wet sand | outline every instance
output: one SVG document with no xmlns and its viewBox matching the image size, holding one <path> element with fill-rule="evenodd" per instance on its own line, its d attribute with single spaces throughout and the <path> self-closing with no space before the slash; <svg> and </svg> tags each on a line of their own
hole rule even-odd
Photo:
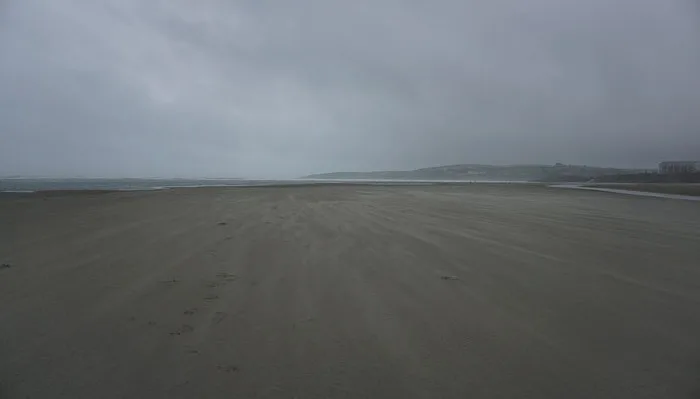
<svg viewBox="0 0 700 399">
<path fill-rule="evenodd" d="M 690 201 L 700 201 L 700 196 L 693 195 L 675 194 L 667 192 L 662 192 L 663 190 L 648 189 L 643 191 L 641 190 L 637 190 L 634 185 L 589 185 L 567 184 L 561 184 L 557 185 L 552 185 L 549 187 L 556 188 L 584 190 L 612 193 L 626 195 L 631 195 L 645 197 L 651 197 L 668 199 Z M 673 190 L 665 190 L 669 192 Z"/>
<path fill-rule="evenodd" d="M 696 183 L 625 183 L 621 184 L 609 183 L 604 184 L 585 184 L 586 187 L 602 188 L 622 190 L 627 190 L 652 193 L 657 193 L 682 196 L 691 196 L 700 197 L 700 184 Z"/>
<path fill-rule="evenodd" d="M 7 196 L 0 198 L 0 265 L 0 323 L 0 398 L 616 398 L 700 398 L 700 203 L 523 185 L 389 186 L 338 186 L 184 189 L 150 192 Z"/>
</svg>

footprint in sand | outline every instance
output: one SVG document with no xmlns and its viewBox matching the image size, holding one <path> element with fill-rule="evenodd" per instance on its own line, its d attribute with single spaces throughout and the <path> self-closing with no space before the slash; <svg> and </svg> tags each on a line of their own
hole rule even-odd
<svg viewBox="0 0 700 399">
<path fill-rule="evenodd" d="M 227 313 L 223 312 L 216 312 L 212 318 L 212 324 L 218 324 L 222 322 L 227 316 Z"/>
<path fill-rule="evenodd" d="M 239 369 L 237 366 L 231 365 L 220 365 L 216 368 L 220 371 L 228 373 L 231 373 L 239 371 Z"/>
<path fill-rule="evenodd" d="M 223 280 L 228 282 L 236 280 L 236 278 L 237 278 L 235 274 L 226 272 L 221 272 L 216 275 L 216 277 Z"/>
<path fill-rule="evenodd" d="M 221 272 L 223 273 L 219 273 L 215 276 L 217 277 L 217 281 L 213 281 L 206 284 L 207 288 L 217 288 L 225 285 L 231 282 L 236 280 L 237 276 L 231 273 Z"/>
<path fill-rule="evenodd" d="M 195 327 L 191 327 L 193 326 L 187 324 L 183 324 L 182 326 L 175 331 L 168 334 L 173 335 L 180 335 L 193 332 Z"/>
</svg>

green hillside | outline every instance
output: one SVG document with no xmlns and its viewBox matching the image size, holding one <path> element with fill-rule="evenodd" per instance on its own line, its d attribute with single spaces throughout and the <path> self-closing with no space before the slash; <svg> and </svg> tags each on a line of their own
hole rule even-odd
<svg viewBox="0 0 700 399">
<path fill-rule="evenodd" d="M 476 180 L 543 181 L 587 181 L 601 176 L 632 173 L 639 173 L 641 170 L 596 167 L 577 165 L 492 165 L 470 164 L 460 164 L 417 169 L 406 171 L 341 172 L 315 174 L 304 177 L 311 179 L 393 179 L 420 180 Z"/>
</svg>

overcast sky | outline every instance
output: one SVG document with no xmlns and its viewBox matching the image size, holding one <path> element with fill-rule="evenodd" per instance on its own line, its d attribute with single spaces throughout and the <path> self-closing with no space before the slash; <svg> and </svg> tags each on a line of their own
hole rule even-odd
<svg viewBox="0 0 700 399">
<path fill-rule="evenodd" d="M 663 160 L 700 158 L 700 7 L 696 0 L 342 0 L 148 0 L 0 0 L 0 175 L 212 177 L 216 176 L 293 177 L 314 172 L 407 169 L 455 163 L 568 163 L 615 166 L 646 167 Z"/>
</svg>

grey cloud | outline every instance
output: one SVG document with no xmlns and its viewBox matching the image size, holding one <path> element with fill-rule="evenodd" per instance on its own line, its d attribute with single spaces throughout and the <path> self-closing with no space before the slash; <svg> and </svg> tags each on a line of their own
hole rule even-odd
<svg viewBox="0 0 700 399">
<path fill-rule="evenodd" d="M 287 177 L 332 170 L 400 169 L 454 163 L 545 163 L 562 162 L 619 166 L 651 166 L 663 159 L 697 158 L 700 151 L 700 21 L 697 5 L 690 1 L 616 0 L 451 1 L 421 2 L 396 0 L 341 2 L 310 0 L 291 2 L 253 0 L 245 1 L 72 1 L 9 0 L 0 7 L 0 174 L 139 176 L 226 176 Z"/>
</svg>

